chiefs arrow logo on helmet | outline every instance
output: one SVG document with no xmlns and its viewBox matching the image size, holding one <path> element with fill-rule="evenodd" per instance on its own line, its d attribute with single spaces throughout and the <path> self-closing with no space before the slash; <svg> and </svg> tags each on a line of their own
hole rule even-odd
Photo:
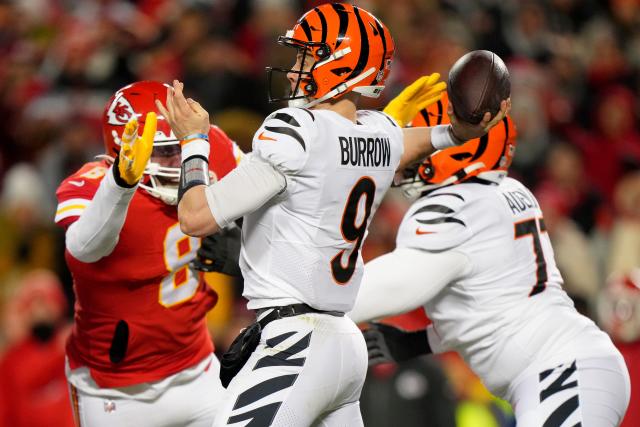
<svg viewBox="0 0 640 427">
<path fill-rule="evenodd" d="M 127 99 L 123 96 L 118 96 L 113 102 L 109 108 L 107 112 L 108 120 L 108 124 L 115 125 L 125 125 L 135 114 L 133 109 L 131 105 Z"/>
</svg>

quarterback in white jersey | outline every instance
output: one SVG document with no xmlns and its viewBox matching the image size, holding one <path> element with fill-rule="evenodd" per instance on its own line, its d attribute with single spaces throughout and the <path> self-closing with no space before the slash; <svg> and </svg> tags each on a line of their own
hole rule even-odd
<svg viewBox="0 0 640 427">
<path fill-rule="evenodd" d="M 248 308 L 257 309 L 303 302 L 319 310 L 346 312 L 353 307 L 363 271 L 360 249 L 366 234 L 367 227 L 391 183 L 402 153 L 403 137 L 401 128 L 384 113 L 376 111 L 358 111 L 356 124 L 331 111 L 287 108 L 279 110 L 267 118 L 254 139 L 253 154 L 287 172 L 287 187 L 280 196 L 244 217 L 243 228 L 244 239 L 240 259 L 244 280 L 244 296 L 249 300 Z"/>
<path fill-rule="evenodd" d="M 285 73 L 291 85 L 290 107 L 272 113 L 254 135 L 253 151 L 235 171 L 211 186 L 205 171 L 209 146 L 202 131 L 208 123 L 208 114 L 194 101 L 183 98 L 182 84 L 176 81 L 167 98 L 167 107 L 159 106 L 182 142 L 182 170 L 178 213 L 183 232 L 200 237 L 214 232 L 243 216 L 241 267 L 244 278 L 244 296 L 249 300 L 248 307 L 257 311 L 257 321 L 241 333 L 222 359 L 221 378 L 227 390 L 215 425 L 287 426 L 332 425 L 362 426 L 358 400 L 367 370 L 366 346 L 358 328 L 344 313 L 352 308 L 359 288 L 363 269 L 360 251 L 370 222 L 398 168 L 439 148 L 456 143 L 453 134 L 463 141 L 482 134 L 506 112 L 508 102 L 492 121 L 489 114 L 480 125 L 437 128 L 403 129 L 389 115 L 376 111 L 357 111 L 358 96 L 377 97 L 381 92 L 393 58 L 394 44 L 387 28 L 371 14 L 353 5 L 323 4 L 306 13 L 279 43 L 297 50 L 296 64 L 290 69 L 270 69 Z M 433 83 L 427 78 L 410 87 L 394 105 L 401 111 L 433 95 Z"/>
<path fill-rule="evenodd" d="M 457 351 L 493 393 L 508 400 L 513 405 L 518 427 L 563 426 L 616 426 L 622 421 L 629 399 L 629 376 L 622 357 L 610 340 L 592 321 L 578 313 L 564 290 L 540 207 L 531 192 L 517 180 L 505 177 L 515 147 L 514 128 L 506 117 L 503 124 L 479 140 L 435 153 L 420 166 L 413 179 L 403 183 L 406 189 L 420 197 L 408 210 L 398 231 L 396 250 L 366 264 L 361 291 L 350 317 L 358 323 L 405 312 L 422 305 L 433 322 L 426 332 L 404 333 L 388 325 L 374 324 L 371 330 L 365 332 L 371 358 L 375 360 L 402 359 L 430 352 Z"/>
</svg>

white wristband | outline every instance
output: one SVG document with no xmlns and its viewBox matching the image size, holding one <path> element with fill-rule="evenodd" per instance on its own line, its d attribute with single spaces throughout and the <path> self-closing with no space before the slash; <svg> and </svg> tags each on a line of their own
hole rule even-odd
<svg viewBox="0 0 640 427">
<path fill-rule="evenodd" d="M 460 145 L 466 142 L 460 140 L 453 135 L 450 124 L 444 124 L 431 127 L 431 144 L 435 149 L 440 150 Z"/>
<path fill-rule="evenodd" d="M 187 159 L 193 156 L 201 156 L 208 160 L 210 151 L 210 146 L 209 142 L 204 139 L 196 138 L 182 145 L 181 152 L 181 162 L 183 162 Z"/>
</svg>

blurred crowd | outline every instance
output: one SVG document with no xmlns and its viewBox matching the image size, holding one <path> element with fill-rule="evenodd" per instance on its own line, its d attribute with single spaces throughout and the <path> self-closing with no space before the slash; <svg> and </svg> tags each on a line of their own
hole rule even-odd
<svg viewBox="0 0 640 427">
<path fill-rule="evenodd" d="M 245 151 L 249 151 L 254 130 L 274 107 L 266 102 L 266 65 L 286 65 L 292 61 L 291 52 L 274 43 L 303 11 L 325 1 L 311 0 L 0 0 L 0 339 L 0 426 L 68 425 L 66 409 L 57 410 L 60 421 L 38 420 L 34 413 L 19 421 L 7 413 L 35 405 L 67 408 L 62 359 L 64 337 L 71 318 L 73 303 L 71 278 L 64 263 L 64 234 L 54 227 L 55 190 L 61 180 L 104 149 L 101 140 L 101 111 L 113 91 L 135 80 L 184 81 L 187 93 L 202 103 L 212 117 Z M 438 71 L 446 78 L 449 68 L 463 54 L 472 49 L 491 49 L 505 60 L 511 73 L 513 109 L 511 114 L 520 133 L 512 174 L 533 189 L 541 204 L 566 289 L 581 311 L 595 320 L 608 283 L 625 283 L 633 299 L 640 283 L 640 0 L 362 0 L 354 2 L 382 19 L 392 32 L 397 49 L 388 87 L 382 99 L 365 103 L 367 108 L 379 108 L 417 77 Z M 512 426 L 509 408 L 490 396 L 457 358 L 446 357 L 372 371 L 363 398 L 366 426 L 391 425 L 385 414 L 406 414 L 406 420 L 394 425 L 450 426 Z M 224 297 L 210 320 L 215 340 L 221 350 L 251 317 L 242 309 L 241 284 L 217 277 L 214 284 Z M 375 218 L 363 254 L 369 259 L 394 248 L 396 230 L 408 203 L 392 191 Z M 637 331 L 619 344 L 629 360 L 640 360 Z M 640 366 L 629 366 L 633 384 L 640 382 Z M 32 369 L 17 369 L 28 359 Z M 640 399 L 632 390 L 632 402 Z"/>
</svg>

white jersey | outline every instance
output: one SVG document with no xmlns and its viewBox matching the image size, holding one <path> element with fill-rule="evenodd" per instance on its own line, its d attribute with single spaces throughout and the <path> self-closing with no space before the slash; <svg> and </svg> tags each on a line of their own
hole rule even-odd
<svg viewBox="0 0 640 427">
<path fill-rule="evenodd" d="M 499 185 L 465 183 L 436 190 L 413 204 L 403 220 L 398 233 L 397 246 L 438 252 L 451 250 L 465 255 L 468 261 L 462 273 L 425 304 L 425 309 L 431 319 L 443 349 L 457 350 L 493 393 L 508 398 L 511 391 L 508 387 L 517 382 L 518 375 L 530 368 L 562 362 L 569 357 L 610 355 L 613 348 L 609 337 L 590 320 L 579 314 L 562 288 L 562 279 L 554 260 L 553 252 L 538 202 L 528 189 L 514 179 L 507 178 Z"/>
<path fill-rule="evenodd" d="M 332 111 L 285 108 L 270 114 L 255 135 L 252 154 L 270 163 L 284 174 L 287 180 L 286 190 L 252 213 L 244 217 L 240 263 L 244 279 L 244 296 L 249 300 L 248 308 L 253 309 L 297 303 L 305 303 L 319 310 L 349 311 L 353 306 L 363 272 L 363 263 L 360 252 L 370 222 L 392 180 L 403 151 L 403 132 L 390 117 L 378 111 L 358 111 L 357 124 Z"/>
</svg>

